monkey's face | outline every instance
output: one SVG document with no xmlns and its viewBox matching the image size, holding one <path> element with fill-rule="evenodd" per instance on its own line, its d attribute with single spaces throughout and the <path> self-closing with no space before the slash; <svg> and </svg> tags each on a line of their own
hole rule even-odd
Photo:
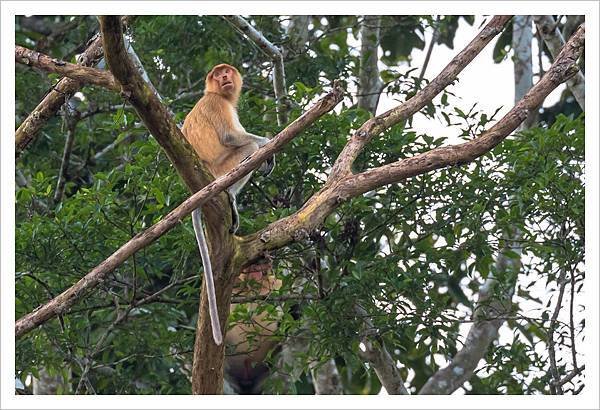
<svg viewBox="0 0 600 410">
<path fill-rule="evenodd" d="M 222 64 L 215 67 L 212 71 L 211 75 L 212 79 L 216 84 L 218 91 L 223 94 L 232 95 L 236 93 L 238 88 L 238 84 L 240 81 L 240 76 L 236 69 L 231 66 L 224 64 Z"/>
</svg>

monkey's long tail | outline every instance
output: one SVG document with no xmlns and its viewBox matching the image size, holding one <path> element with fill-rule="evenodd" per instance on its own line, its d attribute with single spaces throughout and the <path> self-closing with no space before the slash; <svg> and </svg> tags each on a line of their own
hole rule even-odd
<svg viewBox="0 0 600 410">
<path fill-rule="evenodd" d="M 212 268 L 206 239 L 204 234 L 201 209 L 197 208 L 192 213 L 192 218 L 195 234 L 200 252 L 205 274 L 205 280 L 208 294 L 209 310 L 210 315 L 213 338 L 216 344 L 219 345 L 222 343 L 222 336 L 218 313 Z"/>
</svg>

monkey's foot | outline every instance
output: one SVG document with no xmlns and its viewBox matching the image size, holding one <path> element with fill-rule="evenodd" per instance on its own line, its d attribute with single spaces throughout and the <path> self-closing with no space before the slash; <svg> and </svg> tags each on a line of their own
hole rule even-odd
<svg viewBox="0 0 600 410">
<path fill-rule="evenodd" d="M 259 168 L 259 172 L 260 170 L 262 172 L 264 176 L 269 176 L 272 172 L 275 166 L 275 157 L 273 156 L 264 161 L 266 162 L 264 162 Z"/>
</svg>

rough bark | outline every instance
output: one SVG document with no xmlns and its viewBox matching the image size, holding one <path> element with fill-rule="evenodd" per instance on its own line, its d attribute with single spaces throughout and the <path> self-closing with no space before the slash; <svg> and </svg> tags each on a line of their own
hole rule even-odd
<svg viewBox="0 0 600 410">
<path fill-rule="evenodd" d="M 15 46 L 15 62 L 39 69 L 44 71 L 61 75 L 83 83 L 100 86 L 115 91 L 121 91 L 113 76 L 107 71 L 66 62 L 26 48 L 21 46 Z"/>
<path fill-rule="evenodd" d="M 332 174 L 324 187 L 310 199 L 297 213 L 273 223 L 261 231 L 243 238 L 235 238 L 236 251 L 229 263 L 238 266 L 251 263 L 268 249 L 274 249 L 301 238 L 317 226 L 342 202 L 377 187 L 447 166 L 467 163 L 482 155 L 499 143 L 523 121 L 529 111 L 537 108 L 548 94 L 577 71 L 576 61 L 583 51 L 585 30 L 582 25 L 569 41 L 546 74 L 508 114 L 489 130 L 473 140 L 459 145 L 438 148 L 423 154 L 355 175 L 350 172 Z M 192 196 L 160 222 L 134 238 L 74 286 L 40 308 L 17 321 L 16 332 L 18 337 L 71 306 L 77 300 L 134 252 L 145 246 L 179 222 L 181 218 L 256 167 L 279 149 L 319 115 L 318 110 L 328 111 L 341 99 L 341 91 L 338 87 L 271 141 L 238 167 Z M 202 172 L 186 172 L 193 165 L 195 156 L 166 112 L 156 97 L 142 81 L 138 82 L 132 66 L 125 57 L 125 63 L 108 59 L 112 72 L 123 87 L 124 92 L 152 132 L 168 154 L 179 153 L 182 158 L 172 158 L 179 172 L 182 167 L 183 179 L 189 184 L 201 183 Z M 369 126 L 361 128 L 351 139 L 352 148 L 343 152 L 340 161 L 349 165 L 370 138 L 368 131 L 380 132 L 400 121 L 406 112 L 406 107 L 401 106 L 371 120 Z M 110 38 L 105 40 L 106 47 L 115 56 L 123 55 L 123 47 L 118 20 L 114 17 L 105 17 L 101 20 L 105 34 L 111 33 Z M 219 361 L 222 367 L 222 351 L 203 351 L 201 363 L 207 373 L 218 371 Z M 489 41 L 490 32 L 498 33 L 500 28 L 509 18 L 495 17 L 479 36 L 472 42 Z M 210 392 L 194 388 L 195 392 L 218 393 L 218 382 L 206 379 Z M 199 330 L 209 341 L 210 331 L 206 325 Z M 457 62 L 446 67 L 447 72 L 455 72 Z M 470 60 L 479 52 L 469 48 Z M 228 308 L 230 294 L 223 295 Z M 431 99 L 436 95 L 430 89 L 427 94 Z M 218 289 L 223 289 L 224 283 L 218 283 Z M 219 309 L 222 313 L 225 307 L 220 304 Z M 411 100 L 424 98 L 417 95 Z M 357 143 L 357 139 L 367 139 Z"/>
<path fill-rule="evenodd" d="M 361 48 L 359 74 L 358 101 L 358 107 L 368 111 L 374 115 L 376 111 L 382 89 L 383 84 L 380 78 L 378 66 L 378 50 L 380 39 L 380 34 L 381 16 L 362 16 L 362 21 L 360 26 Z"/>
<path fill-rule="evenodd" d="M 30 143 L 45 124 L 72 95 L 79 90 L 82 84 L 78 81 L 68 78 L 63 78 L 58 83 L 44 98 L 16 130 L 15 141 L 16 148 L 15 153 L 17 159 Z M 103 57 L 102 40 L 100 36 L 96 34 L 88 43 L 88 47 L 82 54 L 79 59 L 79 64 L 83 66 L 93 66 Z"/>
<path fill-rule="evenodd" d="M 311 375 L 313 379 L 313 383 L 316 395 L 338 395 L 343 394 L 343 389 L 340 376 L 336 365 L 334 359 L 328 359 L 324 364 L 310 366 L 311 368 Z"/>
<path fill-rule="evenodd" d="M 541 35 L 553 58 L 557 57 L 565 42 L 563 37 L 558 28 L 552 16 L 546 15 L 536 15 L 534 18 L 535 23 Z M 567 86 L 582 110 L 585 110 L 585 79 L 582 72 L 578 70 L 578 73 L 572 78 L 567 81 Z"/>
</svg>

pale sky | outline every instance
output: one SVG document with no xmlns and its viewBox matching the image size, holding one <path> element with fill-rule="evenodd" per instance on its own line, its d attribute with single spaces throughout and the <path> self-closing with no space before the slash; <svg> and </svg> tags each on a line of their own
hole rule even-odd
<svg viewBox="0 0 600 410">
<path fill-rule="evenodd" d="M 509 59 L 498 64 L 494 63 L 492 55 L 497 38 L 494 38 L 484 49 L 459 75 L 459 82 L 447 88 L 455 94 L 456 98 L 449 97 L 450 104 L 457 102 L 459 107 L 469 108 L 477 101 L 479 110 L 491 115 L 498 107 L 504 106 L 495 118 L 498 119 L 512 108 L 514 101 L 514 85 L 513 66 Z M 482 22 L 489 22 L 490 18 L 476 17 L 473 25 L 468 25 L 462 18 L 454 40 L 454 49 L 450 49 L 444 45 L 435 45 L 427 69 L 425 77 L 431 80 L 447 65 L 449 61 L 471 41 L 481 29 Z M 417 133 L 424 133 L 437 137 L 443 136 L 452 137 L 460 134 L 460 129 L 450 129 L 442 122 L 435 120 L 430 120 L 418 114 L 414 118 L 413 127 Z M 419 68 L 414 75 L 418 75 L 422 66 L 432 35 L 432 28 L 427 28 L 425 36 L 425 50 L 413 50 L 411 66 Z M 398 102 L 388 98 L 382 98 L 378 108 L 378 114 L 396 106 Z M 557 101 L 564 87 L 560 87 L 547 97 L 544 105 L 551 105 Z M 537 62 L 537 43 L 533 40 L 533 70 L 534 74 L 539 70 Z M 549 67 L 549 61 L 545 58 L 544 68 Z"/>
</svg>

